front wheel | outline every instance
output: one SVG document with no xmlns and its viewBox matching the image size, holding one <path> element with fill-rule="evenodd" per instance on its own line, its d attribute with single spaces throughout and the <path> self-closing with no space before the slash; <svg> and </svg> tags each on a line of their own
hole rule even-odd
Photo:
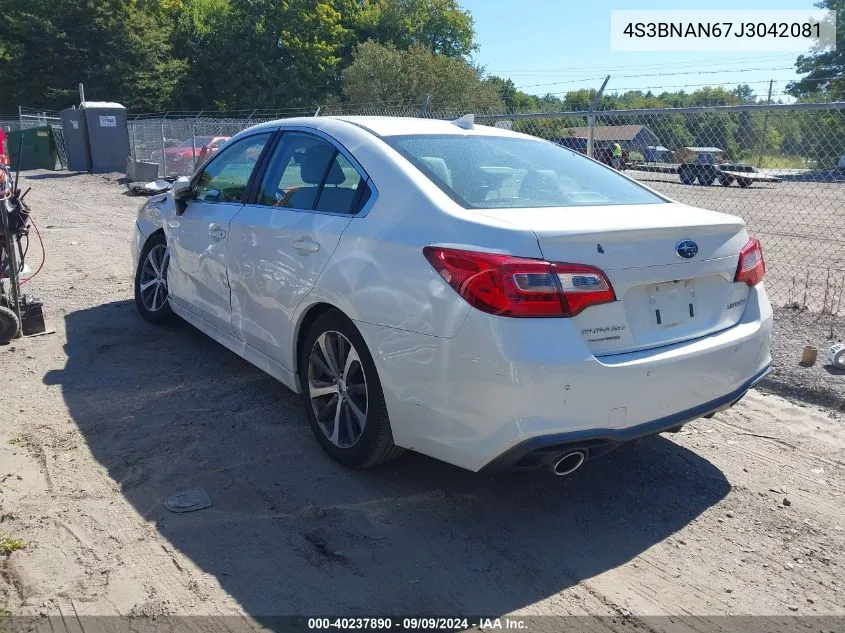
<svg viewBox="0 0 845 633">
<path fill-rule="evenodd" d="M 709 170 L 704 170 L 699 173 L 697 178 L 700 185 L 705 186 L 711 186 L 716 178 L 716 174 Z"/>
<path fill-rule="evenodd" d="M 301 392 L 311 428 L 321 447 L 335 460 L 345 466 L 355 468 L 372 466 L 400 456 L 404 449 L 395 446 L 379 378 L 371 356 L 361 335 L 352 323 L 340 311 L 332 310 L 319 316 L 306 334 L 299 363 Z"/>
<path fill-rule="evenodd" d="M 737 181 L 738 185 L 742 188 L 747 188 L 751 186 L 753 181 L 750 180 L 745 178 L 738 178 Z"/>
<path fill-rule="evenodd" d="M 145 244 L 140 255 L 135 277 L 134 288 L 136 308 L 142 318 L 152 323 L 159 324 L 172 320 L 173 313 L 168 300 L 169 295 L 168 290 L 167 274 L 169 265 L 169 255 L 165 236 L 161 233 L 156 233 Z"/>
</svg>

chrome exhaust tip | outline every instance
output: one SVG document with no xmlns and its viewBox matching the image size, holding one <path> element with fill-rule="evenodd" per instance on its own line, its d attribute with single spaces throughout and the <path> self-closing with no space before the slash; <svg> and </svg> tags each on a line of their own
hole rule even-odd
<svg viewBox="0 0 845 633">
<path fill-rule="evenodd" d="M 562 455 L 554 461 L 551 469 L 553 474 L 557 476 L 566 476 L 574 472 L 582 466 L 587 456 L 585 451 L 581 450 L 576 450 Z"/>
</svg>

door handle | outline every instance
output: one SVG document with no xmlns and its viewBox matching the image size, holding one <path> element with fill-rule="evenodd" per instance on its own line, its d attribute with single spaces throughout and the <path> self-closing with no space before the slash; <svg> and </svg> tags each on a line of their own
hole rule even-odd
<svg viewBox="0 0 845 633">
<path fill-rule="evenodd" d="M 226 232 L 219 224 L 213 223 L 209 225 L 209 236 L 214 240 L 219 241 L 226 237 Z"/>
<path fill-rule="evenodd" d="M 320 245 L 309 238 L 307 239 L 299 239 L 293 242 L 292 247 L 301 253 L 306 254 L 315 253 L 319 251 Z"/>
</svg>

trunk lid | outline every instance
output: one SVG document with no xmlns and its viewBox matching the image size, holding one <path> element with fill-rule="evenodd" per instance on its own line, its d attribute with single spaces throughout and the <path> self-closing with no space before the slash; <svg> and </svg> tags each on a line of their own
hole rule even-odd
<svg viewBox="0 0 845 633">
<path fill-rule="evenodd" d="M 663 204 L 485 210 L 481 213 L 535 232 L 543 257 L 549 261 L 587 264 L 603 270 L 613 286 L 617 302 L 589 307 L 572 319 L 589 349 L 597 356 L 621 353 L 666 345 L 703 336 L 735 325 L 742 316 L 749 289 L 745 283 L 733 283 L 740 251 L 748 239 L 744 221 L 738 217 L 673 203 Z"/>
</svg>

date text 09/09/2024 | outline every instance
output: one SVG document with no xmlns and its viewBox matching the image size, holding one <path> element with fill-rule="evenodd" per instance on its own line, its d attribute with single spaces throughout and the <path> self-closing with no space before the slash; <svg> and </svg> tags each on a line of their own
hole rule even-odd
<svg viewBox="0 0 845 633">
<path fill-rule="evenodd" d="M 633 38 L 714 38 L 730 37 L 745 38 L 819 38 L 821 34 L 821 27 L 819 22 L 787 23 L 742 22 L 737 24 L 730 22 L 661 22 L 635 23 L 629 22 L 623 30 L 624 35 Z"/>
<path fill-rule="evenodd" d="M 392 618 L 387 617 L 357 618 L 352 618 L 309 618 L 307 624 L 308 630 L 382 630 L 425 631 L 461 631 L 473 628 L 483 630 L 518 630 L 527 631 L 527 621 L 517 618 L 505 617 L 483 618 L 455 617 L 414 617 Z"/>
</svg>

